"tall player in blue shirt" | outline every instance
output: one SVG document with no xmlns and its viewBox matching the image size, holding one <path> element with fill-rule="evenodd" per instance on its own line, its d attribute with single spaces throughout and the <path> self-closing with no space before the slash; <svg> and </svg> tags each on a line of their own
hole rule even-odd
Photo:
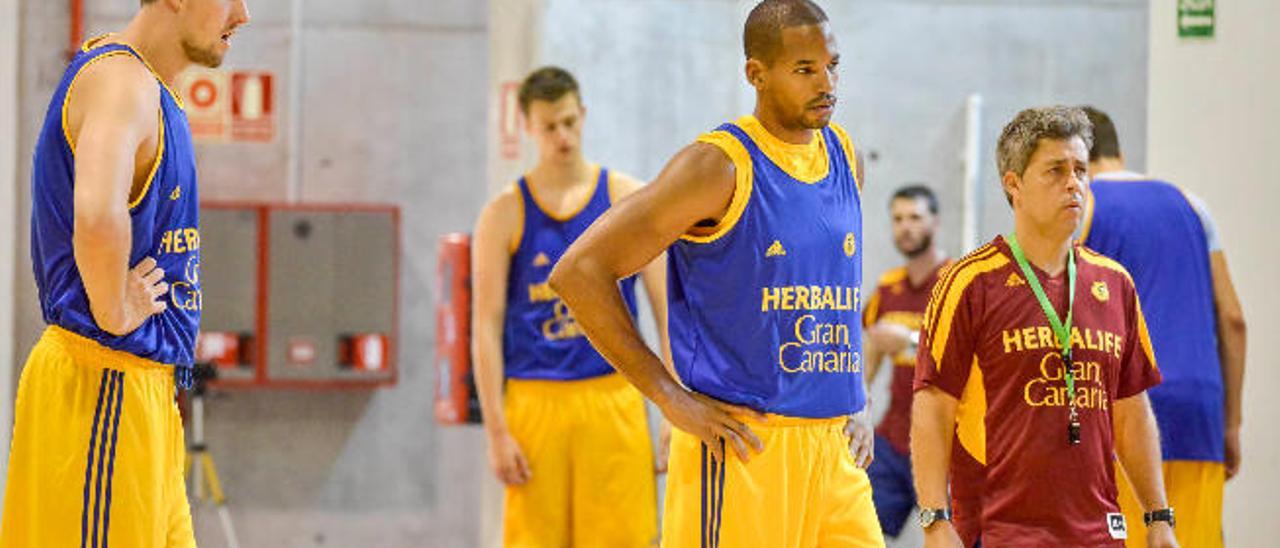
<svg viewBox="0 0 1280 548">
<path fill-rule="evenodd" d="M 1222 509 L 1224 482 L 1238 471 L 1240 460 L 1241 401 L 1247 328 L 1214 224 L 1202 200 L 1167 182 L 1126 170 L 1115 127 L 1109 116 L 1093 107 L 1083 107 L 1094 126 L 1095 141 L 1090 151 L 1091 185 L 1081 240 L 1089 247 L 1117 260 L 1131 273 L 1144 309 L 1164 383 L 1148 391 L 1160 429 L 1165 483 L 1169 502 L 1177 513 L 1176 535 L 1180 545 L 1211 548 L 1223 546 Z M 1121 482 L 1121 505 L 1130 523 L 1136 523 L 1142 512 L 1126 482 Z M 1146 546 L 1141 535 L 1130 535 L 1129 548 Z"/>
<path fill-rule="evenodd" d="M 494 473 L 506 486 L 503 544 L 516 547 L 577 546 L 648 547 L 657 534 L 655 467 L 642 397 L 591 347 L 574 316 L 546 283 L 553 265 L 569 245 L 612 204 L 641 186 L 629 176 L 586 162 L 580 140 L 585 113 L 576 81 L 566 70 L 546 66 L 531 73 L 520 86 L 519 99 L 527 131 L 538 147 L 538 165 L 486 205 L 477 222 L 473 247 L 473 340 L 476 378 Z M 665 347 L 665 311 L 664 262 L 658 259 L 642 273 Z M 634 277 L 629 277 L 613 288 L 626 302 L 629 322 L 635 319 Z"/>
<path fill-rule="evenodd" d="M 175 386 L 189 385 L 201 308 L 198 203 L 194 149 L 184 110 L 169 85 L 187 65 L 219 66 L 235 30 L 249 20 L 244 0 L 189 0 L 185 2 L 143 0 L 141 9 L 123 32 L 91 40 L 75 55 L 55 90 L 35 149 L 32 183 L 32 264 L 47 329 L 29 356 L 20 378 L 0 537 L 0 547 L 103 546 L 195 546 L 184 487 L 182 425 L 174 402 Z"/>
<path fill-rule="evenodd" d="M 663 546 L 883 546 L 865 468 L 870 458 L 872 432 L 865 416 L 860 337 L 862 237 L 857 163 L 849 136 L 830 121 L 834 109 L 839 54 L 824 12 L 808 0 L 765 0 L 750 12 L 744 30 L 747 80 L 758 92 L 755 113 L 719 127 L 680 152 L 654 181 L 602 217 L 568 250 L 552 274 L 551 284 L 575 313 L 595 347 L 661 408 L 677 429 L 671 440 Z M 671 348 L 676 376 L 641 342 L 615 284 L 667 249 Z"/>
</svg>

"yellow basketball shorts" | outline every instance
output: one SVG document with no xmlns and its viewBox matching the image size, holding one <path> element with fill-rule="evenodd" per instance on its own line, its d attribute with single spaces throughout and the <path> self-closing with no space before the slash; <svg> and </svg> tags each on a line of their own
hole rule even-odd
<svg viewBox="0 0 1280 548">
<path fill-rule="evenodd" d="M 504 545 L 508 547 L 650 547 L 657 542 L 657 505 L 653 452 L 642 395 L 619 374 L 575 381 L 507 380 L 504 410 L 511 433 L 531 466 L 531 480 L 525 484 L 505 488 Z"/>
<path fill-rule="evenodd" d="M 720 463 L 700 440 L 678 429 L 673 430 L 665 506 L 662 546 L 674 548 L 695 547 L 785 547 L 789 548 L 882 547 L 884 543 L 867 474 L 855 464 L 844 429 L 847 418 L 811 419 L 771 416 L 766 423 L 745 421 L 764 444 L 764 450 L 745 463 L 728 447 L 726 462 Z"/>
<path fill-rule="evenodd" d="M 1224 546 L 1222 520 L 1225 468 L 1222 463 L 1205 461 L 1175 461 L 1163 461 L 1163 476 L 1168 504 L 1174 509 L 1176 518 L 1175 535 L 1180 546 L 1199 548 L 1220 548 Z M 1126 543 L 1126 548 L 1146 548 L 1146 530 L 1143 520 L 1143 510 L 1131 485 L 1121 470 L 1117 468 L 1116 481 L 1119 492 L 1119 503 L 1128 525 L 1129 534 Z"/>
<path fill-rule="evenodd" d="M 49 327 L 32 350 L 19 382 L 0 536 L 0 548 L 99 547 L 139 548 L 195 546 L 183 477 L 184 447 L 181 419 L 175 401 L 174 369 L 111 349 L 57 327 Z"/>
</svg>

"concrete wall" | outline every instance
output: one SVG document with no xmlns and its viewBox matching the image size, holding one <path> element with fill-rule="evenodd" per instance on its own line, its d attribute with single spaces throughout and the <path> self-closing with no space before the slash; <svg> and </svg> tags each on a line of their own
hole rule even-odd
<svg viewBox="0 0 1280 548">
<path fill-rule="evenodd" d="M 342 392 L 235 392 L 215 395 L 209 403 L 207 435 L 222 475 L 243 546 L 475 546 L 479 533 L 479 494 L 473 483 L 485 455 L 478 430 L 436 428 L 431 419 L 433 315 L 430 306 L 436 235 L 468 228 L 484 197 L 484 142 L 487 4 L 470 0 L 432 1 L 428 9 L 419 0 L 305 1 L 301 111 L 304 120 L 300 151 L 301 195 L 307 201 L 373 201 L 400 204 L 403 212 L 404 257 L 401 276 L 400 383 L 391 390 Z M 17 144 L 21 158 L 28 158 L 50 94 L 65 66 L 63 52 L 67 26 L 66 2 L 24 2 L 22 17 L 21 102 Z M 204 145 L 198 149 L 202 198 L 283 200 L 290 151 L 283 135 L 272 144 Z M 295 75 L 290 64 L 290 2 L 249 2 L 254 21 L 237 35 L 225 67 L 274 70 L 280 89 L 280 129 L 287 127 L 288 81 Z M 4 356 L 25 355 L 42 329 L 26 254 L 29 162 L 21 163 L 17 242 L 18 332 L 16 348 Z M 122 27 L 137 7 L 137 0 L 87 0 L 89 35 Z M 222 546 L 221 534 L 211 511 L 196 510 L 198 535 L 203 546 Z"/>
<path fill-rule="evenodd" d="M 17 140 L 10 137 L 16 134 L 19 114 L 18 86 L 19 78 L 19 4 L 17 0 L 0 0 L 0 136 L 7 136 L 0 145 L 0 262 L 9 263 L 16 259 L 15 243 L 18 226 L 17 213 Z M 13 384 L 14 354 L 13 350 L 14 308 L 10 304 L 15 297 L 14 269 L 0 267 L 0 447 L 8 448 L 11 433 Z M 0 461 L 0 490 L 3 486 L 7 463 L 7 459 Z M 4 506 L 0 500 L 0 510 Z"/>
<path fill-rule="evenodd" d="M 1249 325 L 1249 338 L 1242 438 L 1243 460 L 1240 474 L 1227 485 L 1225 505 L 1226 542 L 1228 546 L 1270 546 L 1280 534 L 1280 522 L 1272 517 L 1267 505 L 1280 487 L 1280 442 L 1275 435 L 1275 418 L 1280 415 L 1280 403 L 1271 393 L 1280 383 L 1280 369 L 1268 339 L 1280 330 L 1280 324 L 1273 312 L 1280 308 L 1280 295 L 1274 290 L 1280 271 L 1274 235 L 1280 227 L 1273 208 L 1280 200 L 1280 165 L 1274 152 L 1280 147 L 1280 68 L 1273 56 L 1280 48 L 1280 39 L 1272 29 L 1280 16 L 1280 4 L 1273 2 L 1217 2 L 1216 38 L 1208 39 L 1181 39 L 1177 38 L 1175 2 L 1151 1 L 1148 142 L 1149 172 L 1172 180 L 1202 197 L 1214 214 Z"/>
</svg>

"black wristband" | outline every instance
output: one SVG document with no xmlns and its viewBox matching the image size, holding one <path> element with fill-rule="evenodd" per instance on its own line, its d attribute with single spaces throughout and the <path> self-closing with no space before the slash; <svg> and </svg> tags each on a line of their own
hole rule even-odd
<svg viewBox="0 0 1280 548">
<path fill-rule="evenodd" d="M 1155 522 L 1167 522 L 1172 528 L 1175 524 L 1174 510 L 1171 508 L 1165 508 L 1150 512 L 1144 513 L 1143 517 L 1145 525 L 1149 527 L 1151 525 Z"/>
</svg>

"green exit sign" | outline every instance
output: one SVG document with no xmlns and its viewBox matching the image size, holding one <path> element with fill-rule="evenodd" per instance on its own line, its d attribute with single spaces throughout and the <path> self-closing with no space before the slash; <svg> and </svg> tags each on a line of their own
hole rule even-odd
<svg viewBox="0 0 1280 548">
<path fill-rule="evenodd" d="M 1213 37 L 1215 24 L 1215 0 L 1178 0 L 1178 35 L 1183 38 L 1190 37 Z"/>
</svg>

